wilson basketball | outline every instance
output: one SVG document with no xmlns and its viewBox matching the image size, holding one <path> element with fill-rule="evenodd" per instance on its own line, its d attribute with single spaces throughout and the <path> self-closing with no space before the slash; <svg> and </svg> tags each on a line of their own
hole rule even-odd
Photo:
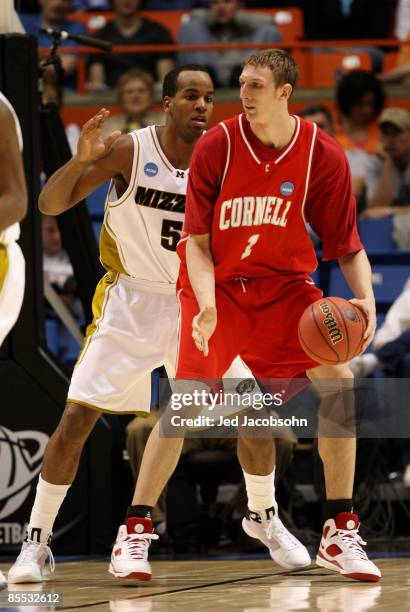
<svg viewBox="0 0 410 612">
<path fill-rule="evenodd" d="M 360 353 L 364 334 L 367 325 L 365 317 L 361 310 L 343 298 L 338 297 L 320 298 L 306 309 L 300 319 L 298 329 L 299 341 L 306 354 L 312 359 L 322 364 L 329 364 L 333 365 L 347 362 Z"/>
</svg>

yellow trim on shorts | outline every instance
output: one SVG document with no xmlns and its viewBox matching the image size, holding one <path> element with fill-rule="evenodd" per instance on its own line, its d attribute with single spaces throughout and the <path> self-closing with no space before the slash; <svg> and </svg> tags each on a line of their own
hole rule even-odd
<svg viewBox="0 0 410 612">
<path fill-rule="evenodd" d="M 110 291 L 117 285 L 119 276 L 118 273 L 107 272 L 99 282 L 96 288 L 92 303 L 93 320 L 87 327 L 83 347 L 78 356 L 75 367 L 81 362 L 90 344 L 93 335 L 97 332 L 104 317 Z"/>
<path fill-rule="evenodd" d="M 7 247 L 4 245 L 0 244 L 0 291 L 2 290 L 5 279 L 8 271 L 9 265 L 9 261 Z"/>
<path fill-rule="evenodd" d="M 75 404 L 94 410 L 98 412 L 113 414 L 134 414 L 146 418 L 150 415 L 150 412 L 141 411 L 137 410 L 130 410 L 126 411 L 109 409 L 99 407 L 89 404 L 86 402 L 70 398 L 67 398 L 66 403 L 71 403 Z"/>
</svg>

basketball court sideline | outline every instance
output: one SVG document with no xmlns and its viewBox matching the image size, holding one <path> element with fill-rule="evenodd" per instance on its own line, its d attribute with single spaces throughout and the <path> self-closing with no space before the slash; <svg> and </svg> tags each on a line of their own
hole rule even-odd
<svg viewBox="0 0 410 612">
<path fill-rule="evenodd" d="M 107 572 L 108 562 L 93 562 L 89 561 L 58 563 L 57 569 L 51 580 L 43 584 L 11 585 L 9 589 L 1 592 L 2 607 L 10 594 L 28 590 L 34 594 L 57 593 L 62 597 L 62 607 L 46 608 L 34 605 L 18 608 L 22 611 L 31 612 L 49 609 L 74 610 L 89 609 L 94 611 L 151 612 L 195 611 L 260 612 L 271 611 L 290 612 L 296 610 L 317 610 L 323 612 L 353 612 L 410 610 L 410 594 L 407 585 L 410 566 L 410 558 L 383 558 L 378 560 L 383 577 L 381 583 L 360 583 L 344 579 L 340 576 L 312 565 L 310 569 L 295 573 L 274 570 L 279 567 L 269 560 L 187 561 L 158 561 L 153 563 L 154 578 L 151 582 L 118 581 L 111 578 Z M 3 563 L 1 570 L 6 571 L 7 567 Z M 2 611 L 12 608 L 0 607 Z"/>
</svg>

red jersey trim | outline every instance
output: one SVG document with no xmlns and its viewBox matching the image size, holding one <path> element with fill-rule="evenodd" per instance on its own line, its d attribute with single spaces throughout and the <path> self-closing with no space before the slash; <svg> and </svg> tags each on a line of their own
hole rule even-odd
<svg viewBox="0 0 410 612">
<path fill-rule="evenodd" d="M 222 189 L 228 169 L 230 161 L 231 145 L 230 137 L 229 132 L 226 126 L 222 121 L 220 124 L 224 131 L 226 135 L 228 144 L 227 155 L 227 157 L 224 172 L 222 178 L 221 185 L 221 189 Z"/>
<path fill-rule="evenodd" d="M 291 142 L 288 147 L 283 153 L 281 156 L 276 159 L 274 163 L 277 164 L 286 156 L 293 147 L 295 144 L 299 135 L 301 123 L 300 125 L 300 119 L 298 116 L 292 115 L 296 120 L 297 125 L 296 127 L 295 134 Z"/>
<path fill-rule="evenodd" d="M 288 146 L 285 150 L 274 162 L 274 164 L 277 164 L 289 153 L 296 143 L 300 132 L 301 124 L 299 116 L 295 115 L 290 115 L 296 119 L 296 126 L 295 133 L 291 141 Z M 244 141 L 254 160 L 260 165 L 262 162 L 257 156 L 247 138 L 244 130 L 242 120 L 243 114 L 239 114 L 239 125 L 241 134 Z"/>
<path fill-rule="evenodd" d="M 301 209 L 302 217 L 305 224 L 307 223 L 304 212 L 305 204 L 307 197 L 310 179 L 311 170 L 314 147 L 316 142 L 317 130 L 317 125 L 313 122 L 313 132 L 312 139 L 309 156 L 307 173 L 306 176 L 306 180 L 304 197 L 302 202 Z"/>
<path fill-rule="evenodd" d="M 260 166 L 261 162 L 253 150 L 247 138 L 246 137 L 243 127 L 242 120 L 243 114 L 239 114 L 239 125 L 241 134 L 244 141 L 247 147 L 255 161 L 256 161 Z"/>
</svg>

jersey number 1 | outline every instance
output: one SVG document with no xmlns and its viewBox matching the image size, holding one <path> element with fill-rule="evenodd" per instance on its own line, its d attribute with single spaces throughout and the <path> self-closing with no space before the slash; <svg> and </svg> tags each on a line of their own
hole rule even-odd
<svg viewBox="0 0 410 612">
<path fill-rule="evenodd" d="M 181 233 L 183 225 L 183 222 L 177 221 L 170 219 L 164 219 L 162 224 L 161 233 L 161 246 L 166 249 L 172 251 L 176 252 L 177 245 L 181 237 Z"/>
<path fill-rule="evenodd" d="M 260 236 L 260 234 L 253 234 L 248 240 L 248 242 L 240 258 L 242 260 L 248 257 L 251 253 L 254 246 L 258 240 Z"/>
</svg>

